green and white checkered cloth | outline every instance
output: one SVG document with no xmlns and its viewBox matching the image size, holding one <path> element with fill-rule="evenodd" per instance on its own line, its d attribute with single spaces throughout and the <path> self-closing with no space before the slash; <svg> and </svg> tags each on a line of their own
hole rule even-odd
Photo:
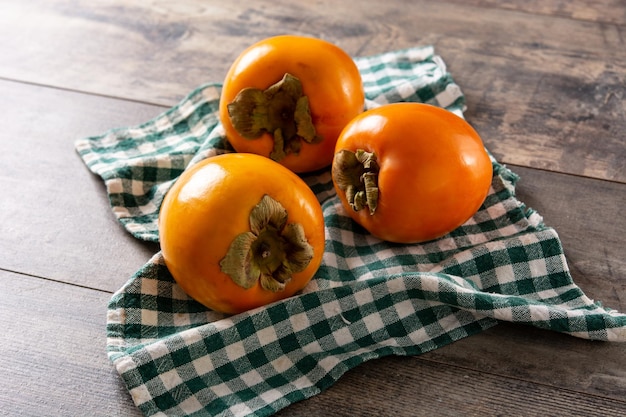
<svg viewBox="0 0 626 417">
<path fill-rule="evenodd" d="M 335 195 L 328 169 L 303 176 L 322 203 L 326 227 L 326 250 L 320 270 L 301 294 L 274 304 L 234 316 L 218 314 L 193 301 L 176 285 L 158 253 L 111 297 L 107 319 L 107 353 L 144 415 L 265 416 L 324 391 L 348 370 L 365 361 L 387 355 L 419 355 L 481 331 L 501 321 L 517 322 L 594 340 L 626 341 L 626 315 L 607 309 L 588 298 L 572 280 L 557 232 L 543 223 L 541 216 L 515 198 L 516 175 L 494 159 L 493 187 L 479 212 L 463 226 L 436 241 L 413 245 L 390 244 L 374 238 L 350 220 Z M 202 159 L 232 150 L 225 140 L 218 118 L 219 84 L 202 85 L 168 111 L 140 126 L 115 130 L 76 142 L 77 151 L 92 171 L 104 179 L 115 216 L 137 238 L 157 242 L 157 211 L 166 191 L 184 169 Z M 368 107 L 389 102 L 416 101 L 436 104 L 463 115 L 464 97 L 432 47 L 418 47 L 355 59 L 363 77 Z"/>
</svg>

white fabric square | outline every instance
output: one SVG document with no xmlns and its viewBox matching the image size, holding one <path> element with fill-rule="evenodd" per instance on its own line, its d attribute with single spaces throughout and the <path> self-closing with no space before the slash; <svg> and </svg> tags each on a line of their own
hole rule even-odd
<svg viewBox="0 0 626 417">
<path fill-rule="evenodd" d="M 128 356 L 124 356 L 115 361 L 115 366 L 116 368 L 121 374 L 126 373 L 135 369 L 136 369 L 136 364 L 132 357 Z"/>
<path fill-rule="evenodd" d="M 259 394 L 260 399 L 266 403 L 266 404 L 270 404 L 282 398 L 283 397 L 283 393 L 275 389 L 269 389 L 271 390 L 264 391 Z"/>
<path fill-rule="evenodd" d="M 353 342 L 354 341 L 354 337 L 351 332 L 349 327 L 345 326 L 347 327 L 341 327 L 335 330 L 334 330 L 332 334 L 338 345 L 345 345 Z"/>
<path fill-rule="evenodd" d="M 158 318 L 159 314 L 157 311 L 153 310 L 142 309 L 141 312 L 141 320 L 143 325 L 150 326 L 157 326 L 158 324 Z"/>
<path fill-rule="evenodd" d="M 287 371 L 291 368 L 293 367 L 294 363 L 290 360 L 288 356 L 283 355 L 274 360 L 270 362 L 270 365 L 275 369 L 276 373 L 283 373 Z"/>
<path fill-rule="evenodd" d="M 211 389 L 215 394 L 218 397 L 225 397 L 233 394 L 233 392 L 225 383 L 221 383 L 213 386 Z"/>
<path fill-rule="evenodd" d="M 371 314 L 362 319 L 369 333 L 372 334 L 384 328 L 385 324 L 383 321 L 380 313 L 374 313 L 376 314 Z"/>
<path fill-rule="evenodd" d="M 201 376 L 213 371 L 215 368 L 211 360 L 210 355 L 206 355 L 202 357 L 194 360 L 193 359 L 192 364 L 195 369 L 197 374 Z"/>
<path fill-rule="evenodd" d="M 257 371 L 253 369 L 253 370 L 239 376 L 239 378 L 247 385 L 245 386 L 251 387 L 263 382 L 264 381 L 264 377 L 260 375 L 261 374 Z"/>
<path fill-rule="evenodd" d="M 170 352 L 169 348 L 165 343 L 161 341 L 161 342 L 154 343 L 146 347 L 147 350 L 151 358 L 154 360 L 158 359 L 169 354 Z"/>
<path fill-rule="evenodd" d="M 416 313 L 414 303 L 410 300 L 404 300 L 404 301 L 396 303 L 394 305 L 399 320 L 402 320 L 410 316 L 414 316 Z"/>
<path fill-rule="evenodd" d="M 507 264 L 495 268 L 494 273 L 497 278 L 497 282 L 501 284 L 506 283 L 515 282 L 515 275 L 513 267 L 511 264 Z"/>
<path fill-rule="evenodd" d="M 311 324 L 308 317 L 307 313 L 299 313 L 289 317 L 289 321 L 292 327 L 294 334 L 308 328 Z"/>
<path fill-rule="evenodd" d="M 158 284 L 159 280 L 147 278 L 142 280 L 141 285 L 141 294 L 149 295 L 152 296 L 157 296 L 158 294 Z"/>
<path fill-rule="evenodd" d="M 336 356 L 327 356 L 322 359 L 318 362 L 318 365 L 322 368 L 328 373 L 333 369 L 339 364 L 341 363 L 341 359 L 340 361 Z"/>
<path fill-rule="evenodd" d="M 511 308 L 509 307 L 505 307 L 503 308 L 498 308 L 493 310 L 494 318 L 499 320 L 508 321 L 512 321 L 513 319 L 513 312 Z"/>
<path fill-rule="evenodd" d="M 107 192 L 110 194 L 119 194 L 123 192 L 124 188 L 123 189 L 123 184 L 121 179 L 115 178 L 117 179 L 112 179 L 108 181 L 107 180 L 106 186 L 107 184 Z"/>
<path fill-rule="evenodd" d="M 183 411 L 187 415 L 197 412 L 203 409 L 204 407 L 198 399 L 194 396 L 190 396 L 190 397 L 186 399 L 178 404 L 178 408 Z"/>
<path fill-rule="evenodd" d="M 538 259 L 536 260 L 529 260 L 528 264 L 531 274 L 532 277 L 540 277 L 548 275 L 548 273 L 546 265 L 546 260 L 544 259 Z"/>
<path fill-rule="evenodd" d="M 165 372 L 160 373 L 160 378 L 165 388 L 169 390 L 179 385 L 184 383 L 176 369 L 172 369 Z"/>
<path fill-rule="evenodd" d="M 358 305 L 362 306 L 373 302 L 374 301 L 374 297 L 370 288 L 366 288 L 354 294 L 354 297 Z"/>
<path fill-rule="evenodd" d="M 274 326 L 270 326 L 262 329 L 259 329 L 256 334 L 259 340 L 260 346 L 264 346 L 274 342 L 278 340 L 278 337 Z"/>
<path fill-rule="evenodd" d="M 174 325 L 174 326 L 178 327 L 189 326 L 191 323 L 191 316 L 190 314 L 178 313 L 174 313 L 170 316 L 172 316 L 172 321 Z"/>
<path fill-rule="evenodd" d="M 246 404 L 242 402 L 234 405 L 229 408 L 229 410 L 232 414 L 234 416 L 242 416 L 253 415 L 253 410 L 250 409 Z"/>
<path fill-rule="evenodd" d="M 141 406 L 142 404 L 152 400 L 152 394 L 148 390 L 147 386 L 143 384 L 129 390 L 129 392 L 134 402 L 137 406 Z"/>
<path fill-rule="evenodd" d="M 246 349 L 241 341 L 229 344 L 227 348 L 224 350 L 227 356 L 230 361 L 235 361 L 246 355 Z"/>
</svg>

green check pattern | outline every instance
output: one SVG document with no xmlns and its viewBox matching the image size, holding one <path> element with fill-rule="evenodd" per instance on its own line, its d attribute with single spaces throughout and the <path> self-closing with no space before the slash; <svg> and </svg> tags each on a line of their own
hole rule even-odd
<svg viewBox="0 0 626 417">
<path fill-rule="evenodd" d="M 583 338 L 626 342 L 626 316 L 590 300 L 572 280 L 557 232 L 544 224 L 540 215 L 515 198 L 516 175 L 492 158 L 494 174 L 490 193 L 478 213 L 463 226 L 438 240 L 416 245 L 391 244 L 374 238 L 348 218 L 334 192 L 328 169 L 303 176 L 322 204 L 326 228 L 326 249 L 321 269 L 302 293 L 281 302 L 233 316 L 216 313 L 195 302 L 177 286 L 158 253 L 111 297 L 107 316 L 107 353 L 127 386 L 133 400 L 146 416 L 268 416 L 285 407 L 322 392 L 350 369 L 366 361 L 388 355 L 419 355 L 479 332 L 502 321 L 522 323 Z M 77 151 L 91 170 L 105 181 L 114 214 L 128 231 L 141 240 L 158 241 L 157 217 L 162 197 L 183 170 L 202 159 L 232 150 L 226 141 L 217 115 L 220 85 L 206 83 L 169 110 L 140 126 L 112 130 L 76 143 Z M 363 77 L 368 107 L 399 101 L 420 101 L 444 107 L 462 116 L 465 104 L 462 92 L 431 47 L 418 47 L 355 59 Z"/>
</svg>

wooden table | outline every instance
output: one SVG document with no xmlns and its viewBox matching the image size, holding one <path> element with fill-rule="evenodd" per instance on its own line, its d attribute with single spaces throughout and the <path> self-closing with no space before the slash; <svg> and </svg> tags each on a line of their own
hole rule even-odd
<svg viewBox="0 0 626 417">
<path fill-rule="evenodd" d="M 286 32 L 317 36 L 336 43 L 354 56 L 432 43 L 467 96 L 467 116 L 496 157 L 519 174 L 518 197 L 541 214 L 560 234 L 574 279 L 588 295 L 619 311 L 626 312 L 626 5 L 625 0 L 563 1 L 516 0 L 360 1 L 146 1 L 1 0 L 0 5 L 0 251 L 0 416 L 133 416 L 139 413 L 105 353 L 105 308 L 111 296 L 159 247 L 139 242 L 126 233 L 112 216 L 101 180 L 90 173 L 72 148 L 76 139 L 148 120 L 174 104 L 200 83 L 222 80 L 230 63 L 242 49 L 260 38 Z M 356 367 L 325 393 L 282 410 L 280 416 L 363 416 L 626 415 L 626 344 L 592 342 L 523 326 L 505 324 L 419 357 L 379 359 Z"/>
</svg>

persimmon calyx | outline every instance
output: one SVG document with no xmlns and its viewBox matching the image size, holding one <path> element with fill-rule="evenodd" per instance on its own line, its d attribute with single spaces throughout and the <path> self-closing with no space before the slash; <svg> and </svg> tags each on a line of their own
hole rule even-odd
<svg viewBox="0 0 626 417">
<path fill-rule="evenodd" d="M 368 207 L 370 215 L 374 215 L 378 205 L 379 194 L 378 181 L 379 167 L 375 153 L 366 151 L 359 149 L 355 152 L 344 149 L 338 152 L 335 156 L 332 169 L 335 176 L 335 181 L 340 190 L 344 191 L 347 200 L 353 210 L 358 211 Z"/>
<path fill-rule="evenodd" d="M 227 253 L 220 263 L 221 270 L 226 274 L 239 286 L 248 289 L 260 282 L 262 288 L 269 291 L 276 292 L 283 290 L 294 274 L 303 271 L 309 264 L 314 254 L 313 246 L 307 241 L 303 226 L 298 223 L 287 223 L 288 212 L 280 203 L 268 195 L 264 195 L 261 200 L 251 211 L 249 218 L 250 231 L 237 235 L 231 244 Z"/>
<path fill-rule="evenodd" d="M 303 94 L 302 85 L 298 78 L 286 72 L 282 79 L 265 90 L 250 87 L 242 89 L 227 107 L 230 119 L 235 130 L 243 137 L 247 139 L 257 139 L 265 133 L 272 135 L 275 144 L 269 158 L 279 162 L 290 153 L 298 154 L 302 145 L 301 141 L 311 144 L 321 142 L 322 138 L 316 132 L 311 115 L 308 97 Z"/>
</svg>

